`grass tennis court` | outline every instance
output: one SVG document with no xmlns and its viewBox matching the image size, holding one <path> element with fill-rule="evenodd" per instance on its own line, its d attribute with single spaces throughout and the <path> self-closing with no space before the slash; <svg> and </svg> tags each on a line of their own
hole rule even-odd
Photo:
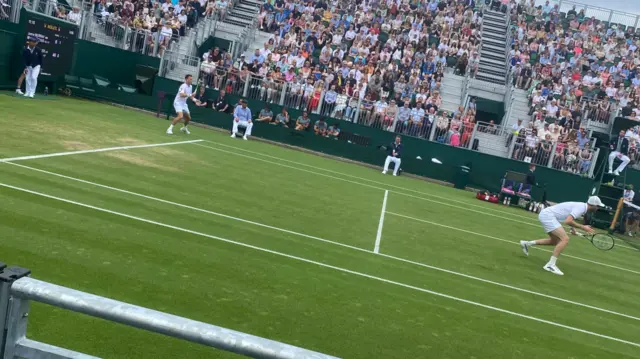
<svg viewBox="0 0 640 359">
<path fill-rule="evenodd" d="M 477 201 L 472 193 L 405 177 L 382 176 L 380 171 L 254 141 L 243 141 L 212 130 L 192 128 L 192 135 L 164 135 L 168 123 L 148 115 L 105 105 L 72 99 L 26 100 L 0 95 L 5 134 L 0 145 L 0 159 L 126 146 L 137 148 L 0 162 L 0 260 L 31 269 L 35 278 L 345 358 L 637 358 L 640 351 L 640 305 L 640 253 L 621 245 L 608 252 L 598 251 L 585 240 L 574 237 L 559 264 L 566 276 L 558 277 L 541 270 L 551 253 L 536 247 L 526 259 L 517 242 L 545 236 L 533 214 Z M 229 358 L 233 355 L 41 305 L 33 305 L 28 333 L 35 339 L 105 358 Z M 378 254 L 374 253 L 385 192 L 387 200 Z"/>
</svg>

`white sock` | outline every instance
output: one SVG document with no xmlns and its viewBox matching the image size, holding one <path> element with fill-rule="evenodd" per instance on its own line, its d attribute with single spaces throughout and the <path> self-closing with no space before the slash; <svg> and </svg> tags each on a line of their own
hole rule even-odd
<svg viewBox="0 0 640 359">
<path fill-rule="evenodd" d="M 527 243 L 526 241 L 527 245 L 532 246 L 536 245 L 536 241 L 527 241 Z"/>
<path fill-rule="evenodd" d="M 553 256 L 552 255 L 548 263 L 548 264 L 554 266 L 556 265 L 557 257 Z"/>
<path fill-rule="evenodd" d="M 169 127 L 169 130 L 172 130 L 174 126 L 173 125 L 172 123 Z"/>
</svg>

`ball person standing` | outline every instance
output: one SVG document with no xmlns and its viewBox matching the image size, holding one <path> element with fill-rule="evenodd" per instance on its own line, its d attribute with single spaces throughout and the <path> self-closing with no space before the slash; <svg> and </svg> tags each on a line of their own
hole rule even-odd
<svg viewBox="0 0 640 359">
<path fill-rule="evenodd" d="M 24 72 L 26 83 L 26 88 L 24 96 L 32 98 L 34 97 L 37 85 L 37 81 L 41 68 L 43 57 L 42 50 L 37 45 L 38 41 L 37 37 L 29 36 L 27 47 L 24 48 L 23 53 Z"/>
</svg>

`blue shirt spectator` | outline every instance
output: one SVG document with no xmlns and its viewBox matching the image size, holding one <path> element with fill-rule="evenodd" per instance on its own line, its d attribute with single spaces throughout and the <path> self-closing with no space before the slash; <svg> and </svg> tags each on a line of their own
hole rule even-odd
<svg viewBox="0 0 640 359">
<path fill-rule="evenodd" d="M 247 121 L 247 122 L 252 120 L 252 115 L 251 110 L 247 107 L 242 106 L 244 105 L 240 105 L 235 108 L 233 116 L 234 116 L 234 120 L 238 119 L 241 121 Z"/>
</svg>

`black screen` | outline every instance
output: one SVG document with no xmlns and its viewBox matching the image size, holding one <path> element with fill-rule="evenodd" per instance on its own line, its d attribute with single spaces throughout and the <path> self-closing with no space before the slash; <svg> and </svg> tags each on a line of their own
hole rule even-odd
<svg viewBox="0 0 640 359">
<path fill-rule="evenodd" d="M 26 22 L 26 29 L 27 37 L 34 37 L 38 38 L 39 42 L 37 46 L 41 48 L 43 53 L 43 63 L 41 67 L 40 74 L 46 76 L 59 77 L 65 75 L 70 70 L 73 55 L 74 47 L 78 29 L 76 25 L 53 19 L 49 19 L 38 16 L 30 16 Z"/>
</svg>

